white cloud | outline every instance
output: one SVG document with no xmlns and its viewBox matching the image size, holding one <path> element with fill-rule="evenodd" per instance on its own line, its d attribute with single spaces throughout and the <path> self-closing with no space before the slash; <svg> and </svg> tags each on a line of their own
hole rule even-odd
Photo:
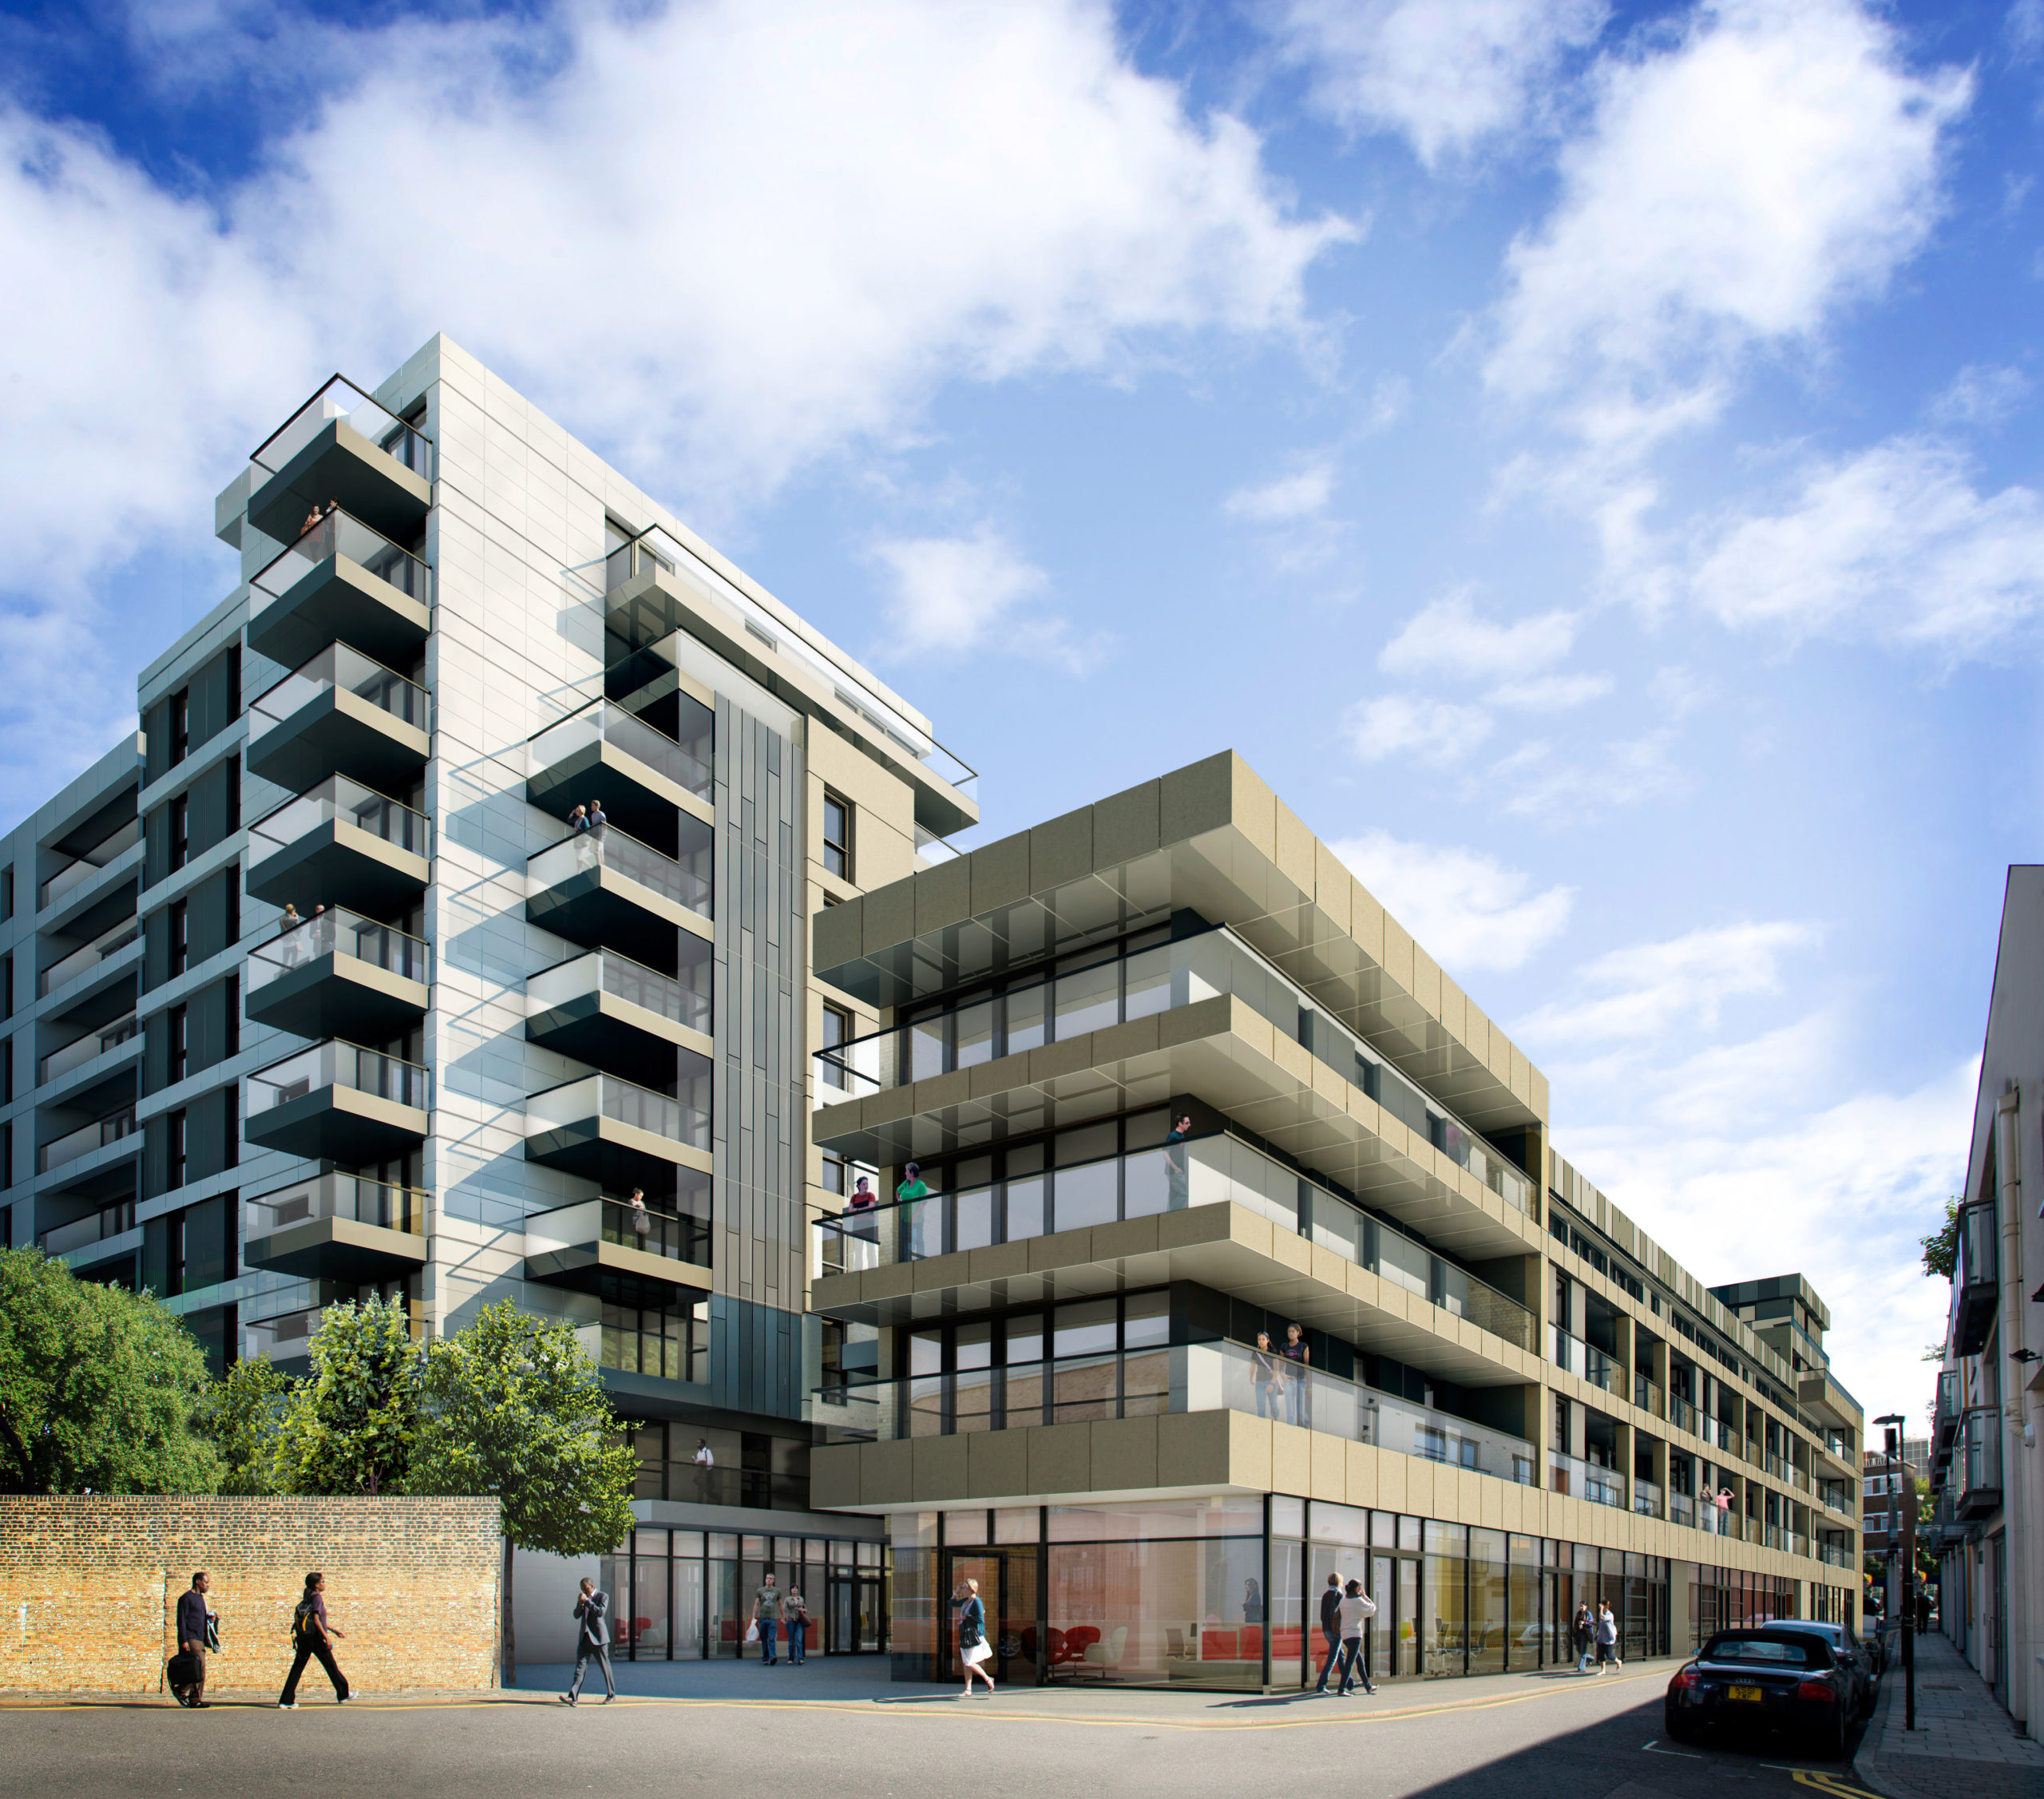
<svg viewBox="0 0 2044 1799">
<path fill-rule="evenodd" d="M 1819 933 L 1808 924 L 1773 921 L 1701 929 L 1673 940 L 1612 951 L 1582 968 L 1577 978 L 1586 995 L 1547 1003 L 1519 1026 L 1519 1034 L 1558 1044 L 1650 1041 L 1674 1029 L 1714 1029 L 1725 1000 L 1778 993 L 1783 953 L 1816 942 Z"/>
<path fill-rule="evenodd" d="M 1500 625 L 1477 616 L 1471 604 L 1470 590 L 1464 587 L 1432 601 L 1412 618 L 1378 655 L 1378 666 L 1386 672 L 1403 676 L 1433 672 L 1474 679 L 1508 680 L 1531 676 L 1559 661 L 1571 649 L 1579 621 L 1575 614 L 1557 610 Z"/>
<path fill-rule="evenodd" d="M 1935 438 L 1901 437 L 1808 472 L 1793 502 L 1779 513 L 1740 517 L 1719 528 L 1690 581 L 1697 601 L 1729 625 L 1775 627 L 1793 638 L 1818 632 L 1864 633 L 1907 645 L 1933 645 L 1954 655 L 1980 651 L 2044 609 L 2044 501 L 2034 489 L 2015 485 L 1988 495 L 1974 486 L 1969 459 L 1953 446 Z"/>
<path fill-rule="evenodd" d="M 1572 430 L 1586 442 L 1638 451 L 1670 430 L 1714 414 L 1745 351 L 1758 344 L 1814 339 L 1832 311 L 1848 298 L 1874 291 L 1924 244 L 1938 216 L 1940 137 L 1970 100 L 1971 77 L 1954 69 L 1919 76 L 1905 67 L 1894 28 L 1852 0 L 1723 0 L 1700 8 L 1672 46 L 1605 57 L 1595 74 L 1593 122 L 1562 154 L 1562 197 L 1551 218 L 1513 244 L 1487 377 L 1496 391 L 1522 401 L 1562 394 Z"/>
<path fill-rule="evenodd" d="M 1519 744 L 1487 771 L 1491 786 L 1504 796 L 1504 811 L 1536 819 L 1549 826 L 1583 820 L 1641 803 L 1681 787 L 1687 779 L 1672 760 L 1674 732 L 1662 727 L 1632 738 L 1571 746 L 1573 753 L 1565 755 L 1547 739 L 1531 739 Z"/>
<path fill-rule="evenodd" d="M 1388 695 L 1357 703 L 1344 716 L 1341 727 L 1357 757 L 1369 763 L 1406 754 L 1423 763 L 1446 765 L 1461 760 L 1491 732 L 1495 721 L 1482 706 L 1460 705 L 1407 695 Z"/>
<path fill-rule="evenodd" d="M 1599 674 L 1543 676 L 1524 680 L 1502 683 L 1487 696 L 1492 704 L 1522 711 L 1546 712 L 1571 709 L 1608 694 L 1614 684 L 1610 676 Z"/>
<path fill-rule="evenodd" d="M 719 0 L 656 12 L 564 2 L 548 14 L 295 33 L 294 63 L 335 84 L 296 133 L 261 147 L 258 173 L 208 207 L 170 197 L 91 138 L 10 110 L 0 116 L 1 333 L 34 349 L 9 392 L 10 418 L 38 446 L 0 495 L 0 588 L 42 585 L 52 568 L 87 569 L 97 546 L 192 532 L 207 500 L 295 395 L 335 364 L 374 374 L 444 327 L 566 422 L 691 510 L 759 500 L 802 465 L 862 441 L 897 438 L 938 384 L 1063 370 L 1114 371 L 1198 332 L 1293 336 L 1306 330 L 1303 273 L 1350 225 L 1296 216 L 1266 172 L 1256 135 L 1230 117 L 1195 117 L 1175 84 L 1142 74 L 1121 53 L 1108 9 L 1083 0 L 988 9 L 880 0 L 850 11 L 816 0 L 764 9 Z M 232 58 L 186 47 L 200 71 Z"/>
<path fill-rule="evenodd" d="M 1285 0 L 1274 9 L 1272 24 L 1286 57 L 1310 67 L 1312 101 L 1318 110 L 1350 127 L 1392 130 L 1404 134 L 1423 162 L 1430 165 L 1519 125 L 1567 53 L 1595 41 L 1607 15 L 1602 0 Z"/>
<path fill-rule="evenodd" d="M 1571 910 L 1575 890 L 1559 885 L 1535 893 L 1531 877 L 1486 854 L 1464 849 L 1404 842 L 1379 830 L 1331 844 L 1334 853 L 1441 965 L 1460 971 L 1518 969 L 1565 929 Z"/>
<path fill-rule="evenodd" d="M 2032 382 L 2019 369 L 2005 366 L 1969 365 L 1961 370 L 1951 385 L 1931 402 L 1927 412 L 1933 422 L 1945 427 L 1996 424 L 2018 410 L 2032 390 Z"/>
<path fill-rule="evenodd" d="M 1107 652 L 1111 640 L 1103 635 L 1081 640 L 1064 619 L 1024 609 L 1048 584 L 1044 572 L 1018 553 L 1000 533 L 984 523 L 969 536 L 881 540 L 872 546 L 871 554 L 889 574 L 893 592 L 885 610 L 894 636 L 887 653 L 905 658 L 954 659 L 982 652 L 1051 661 L 1079 676 L 1088 672 Z"/>
<path fill-rule="evenodd" d="M 1312 517 L 1324 511 L 1332 495 L 1336 473 L 1331 458 L 1320 457 L 1305 462 L 1292 472 L 1260 485 L 1240 488 L 1228 494 L 1222 503 L 1226 515 L 1258 524 L 1283 524 Z"/>
</svg>

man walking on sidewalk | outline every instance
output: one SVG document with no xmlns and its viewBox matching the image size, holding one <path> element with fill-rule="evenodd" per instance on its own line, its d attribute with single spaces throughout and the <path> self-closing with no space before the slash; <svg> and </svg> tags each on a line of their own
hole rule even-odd
<svg viewBox="0 0 2044 1799">
<path fill-rule="evenodd" d="M 1615 1618 L 1606 1601 L 1600 1603 L 1596 1626 L 1598 1672 L 1600 1676 L 1607 1663 L 1613 1663 L 1622 1669 L 1623 1663 L 1618 1653 L 1618 1630 Z"/>
<path fill-rule="evenodd" d="M 606 1704 L 614 1702 L 616 1694 L 610 1651 L 609 1596 L 598 1589 L 592 1579 L 584 1576 L 573 1615 L 577 1623 L 576 1658 L 570 1686 L 561 1700 L 572 1708 L 578 1704 L 588 1661 L 593 1657 L 598 1661 L 606 1685 Z"/>
<path fill-rule="evenodd" d="M 776 1632 L 782 1611 L 782 1596 L 777 1587 L 775 1573 L 770 1568 L 765 1572 L 763 1583 L 756 1591 L 751 1616 L 759 1630 L 763 1666 L 776 1666 Z"/>
<path fill-rule="evenodd" d="M 178 1652 L 190 1658 L 198 1673 L 196 1681 L 172 1689 L 180 1704 L 192 1709 L 205 1709 L 211 1703 L 203 1698 L 206 1679 L 206 1657 L 212 1618 L 205 1598 L 210 1586 L 209 1574 L 202 1571 L 192 1575 L 190 1588 L 179 1598 L 176 1611 L 176 1635 Z"/>
<path fill-rule="evenodd" d="M 1338 1573 L 1330 1572 L 1320 1599 L 1320 1622 L 1327 1648 L 1315 1690 L 1317 1694 L 1326 1694 L 1329 1675 L 1340 1656 L 1341 1639 L 1340 1623 L 1342 1595 Z"/>
</svg>

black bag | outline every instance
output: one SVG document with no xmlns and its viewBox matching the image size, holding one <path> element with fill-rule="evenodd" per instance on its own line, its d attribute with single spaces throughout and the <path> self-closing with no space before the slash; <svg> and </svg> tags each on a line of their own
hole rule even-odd
<svg viewBox="0 0 2044 1799">
<path fill-rule="evenodd" d="M 961 1614 L 958 1627 L 958 1639 L 961 1650 L 969 1649 L 976 1646 L 983 1638 L 977 1611 L 973 1606 L 969 1605 Z"/>
<path fill-rule="evenodd" d="M 181 1650 L 168 1661 L 166 1670 L 167 1682 L 172 1689 L 202 1684 L 204 1676 L 204 1665 L 200 1657 L 196 1653 Z"/>
</svg>

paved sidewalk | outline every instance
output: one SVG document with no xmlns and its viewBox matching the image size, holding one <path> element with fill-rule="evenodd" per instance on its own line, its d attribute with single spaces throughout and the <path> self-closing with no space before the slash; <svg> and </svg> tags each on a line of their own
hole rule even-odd
<svg viewBox="0 0 2044 1799">
<path fill-rule="evenodd" d="M 1941 1631 L 1919 1635 L 1915 1644 L 1916 1730 L 1905 1730 L 1905 1682 L 1898 1654 L 1883 1678 L 1877 1708 L 1866 1730 L 1854 1765 L 1860 1779 L 1889 1799 L 2044 1799 L 2044 1745 L 2018 1734 L 2014 1721 Z"/>
</svg>

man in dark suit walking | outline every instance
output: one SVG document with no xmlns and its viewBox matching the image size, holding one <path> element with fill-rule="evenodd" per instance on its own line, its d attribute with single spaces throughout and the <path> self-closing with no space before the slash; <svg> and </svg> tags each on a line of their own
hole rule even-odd
<svg viewBox="0 0 2044 1799">
<path fill-rule="evenodd" d="M 597 1588 L 593 1580 L 584 1576 L 573 1613 L 577 1623 L 576 1658 L 571 1685 L 561 1702 L 572 1707 L 577 1705 L 588 1661 L 593 1657 L 599 1662 L 607 1688 L 606 1704 L 612 1702 L 617 1695 L 610 1654 L 609 1597 Z"/>
<path fill-rule="evenodd" d="M 203 1570 L 193 1575 L 189 1589 L 179 1598 L 176 1610 L 176 1634 L 178 1652 L 191 1658 L 198 1671 L 197 1681 L 172 1690 L 180 1705 L 198 1710 L 210 1705 L 204 1698 L 206 1674 L 206 1656 L 209 1644 L 209 1626 L 212 1618 L 206 1597 L 210 1584 L 209 1575 Z"/>
</svg>

